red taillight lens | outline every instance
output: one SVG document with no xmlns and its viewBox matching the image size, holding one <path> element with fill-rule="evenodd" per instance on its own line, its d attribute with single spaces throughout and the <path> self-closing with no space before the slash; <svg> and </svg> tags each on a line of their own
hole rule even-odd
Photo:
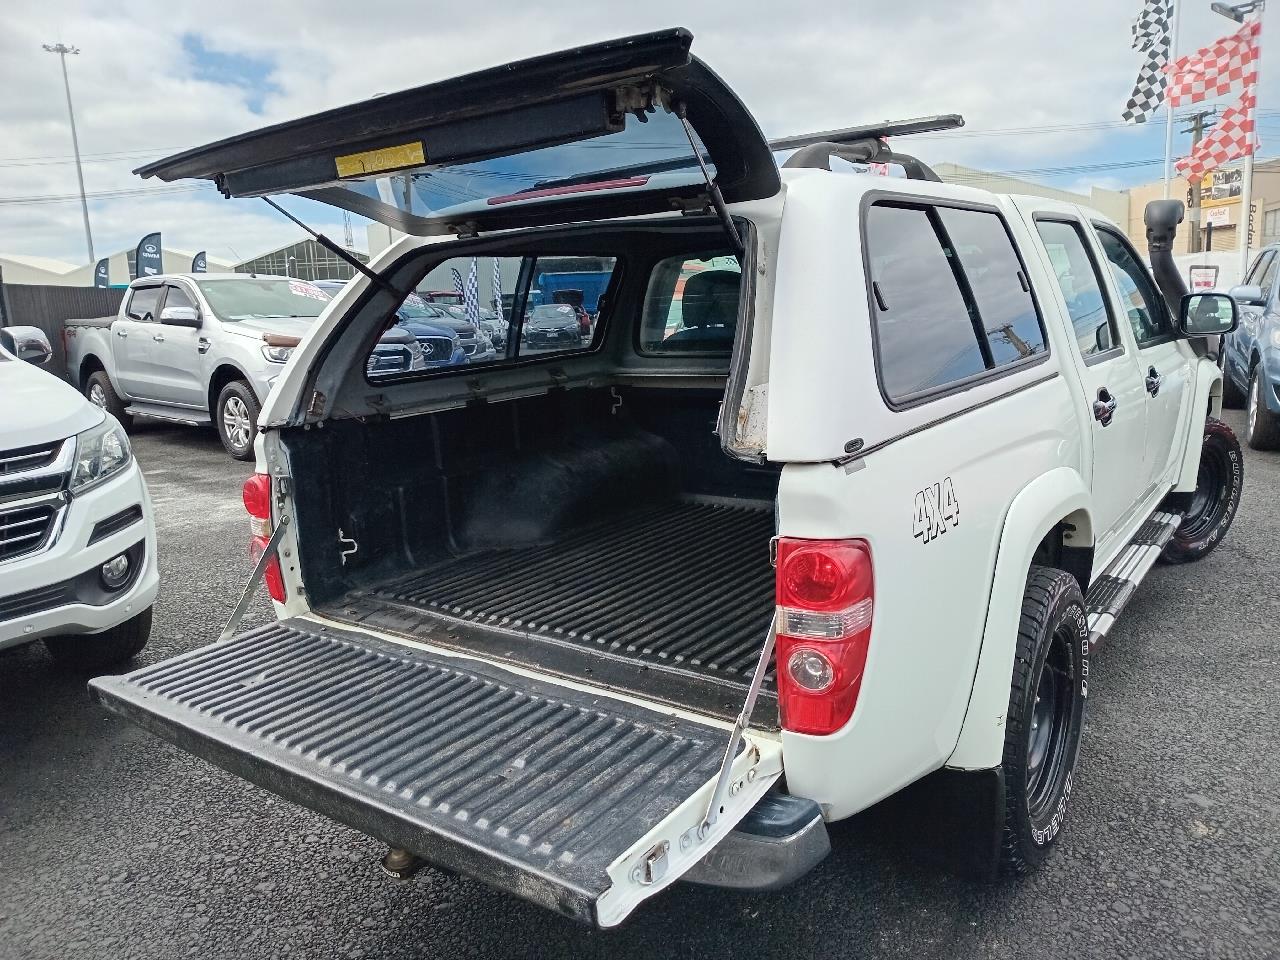
<svg viewBox="0 0 1280 960">
<path fill-rule="evenodd" d="M 273 556 L 268 562 L 264 572 L 264 581 L 273 600 L 282 603 L 286 601 L 286 596 L 282 573 L 278 556 Z M 250 543 L 249 553 L 252 563 L 256 564 L 268 545 L 269 537 L 253 536 Z"/>
<path fill-rule="evenodd" d="M 242 498 L 245 508 L 251 517 L 258 519 L 271 520 L 271 481 L 269 475 L 256 473 L 245 481 L 242 490 Z"/>
<path fill-rule="evenodd" d="M 272 530 L 271 495 L 272 486 L 270 477 L 266 474 L 256 473 L 245 481 L 242 490 L 242 500 L 250 518 L 251 531 L 250 554 L 251 560 L 255 565 L 267 547 Z M 282 573 L 278 556 L 272 556 L 264 571 L 264 579 L 270 595 L 275 601 L 283 603 L 286 597 Z"/>
<path fill-rule="evenodd" d="M 790 731 L 818 735 L 831 734 L 848 722 L 856 704 L 867 655 L 873 610 L 874 582 L 869 544 L 861 540 L 807 540 L 783 537 L 777 542 L 777 677 L 782 727 Z"/>
</svg>

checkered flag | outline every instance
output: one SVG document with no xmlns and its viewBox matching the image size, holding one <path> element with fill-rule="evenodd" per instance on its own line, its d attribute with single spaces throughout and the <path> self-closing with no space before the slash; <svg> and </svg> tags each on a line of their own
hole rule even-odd
<svg viewBox="0 0 1280 960">
<path fill-rule="evenodd" d="M 451 269 L 454 292 L 461 296 L 465 296 L 462 276 L 458 269 L 455 267 Z"/>
<path fill-rule="evenodd" d="M 1163 101 L 1168 78 L 1164 70 L 1169 62 L 1171 42 L 1171 28 L 1175 0 L 1146 0 L 1133 26 L 1132 48 L 1146 53 L 1146 59 L 1139 71 L 1132 94 L 1122 113 L 1123 120 L 1128 123 L 1143 123 L 1156 111 Z"/>
<path fill-rule="evenodd" d="M 1256 88 L 1250 84 L 1236 103 L 1226 109 L 1218 123 L 1195 147 L 1190 156 L 1176 160 L 1175 167 L 1189 180 L 1202 177 L 1205 173 L 1219 168 L 1231 161 L 1256 153 L 1258 142 L 1255 132 L 1254 110 L 1256 106 Z"/>
<path fill-rule="evenodd" d="M 1165 69 L 1169 76 L 1168 99 L 1172 106 L 1194 103 L 1226 94 L 1238 83 L 1250 88 L 1256 84 L 1261 20 L 1255 20 L 1245 24 L 1235 33 L 1222 38 L 1192 54 L 1179 58 Z"/>
<path fill-rule="evenodd" d="M 500 318 L 503 312 L 502 297 L 502 281 L 500 261 L 499 257 L 493 257 L 493 264 L 492 291 L 493 308 Z"/>
<path fill-rule="evenodd" d="M 479 320 L 479 301 L 478 268 L 477 258 L 472 258 L 464 292 L 464 304 L 466 320 L 470 323 L 478 326 Z"/>
</svg>

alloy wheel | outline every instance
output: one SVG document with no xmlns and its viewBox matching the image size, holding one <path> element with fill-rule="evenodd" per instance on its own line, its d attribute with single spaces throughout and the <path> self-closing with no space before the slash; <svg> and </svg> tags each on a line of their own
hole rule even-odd
<svg viewBox="0 0 1280 960">
<path fill-rule="evenodd" d="M 90 388 L 88 398 L 93 404 L 104 410 L 107 408 L 107 400 L 105 392 L 100 384 L 95 382 Z"/>
<path fill-rule="evenodd" d="M 224 433 L 229 443 L 238 450 L 242 450 L 246 448 L 249 442 L 250 434 L 250 418 L 247 406 L 239 396 L 230 396 L 224 404 L 223 409 L 222 420 Z"/>
</svg>

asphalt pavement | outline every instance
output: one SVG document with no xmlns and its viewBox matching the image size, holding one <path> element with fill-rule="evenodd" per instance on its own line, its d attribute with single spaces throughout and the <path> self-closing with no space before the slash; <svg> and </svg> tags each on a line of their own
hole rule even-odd
<svg viewBox="0 0 1280 960">
<path fill-rule="evenodd" d="M 464 879 L 427 870 L 408 882 L 389 881 L 379 870 L 380 844 L 269 794 L 155 739 L 90 702 L 82 679 L 58 672 L 40 645 L 0 653 L 0 958 L 459 957 L 933 957 L 960 958 L 1280 957 L 1280 454 L 1246 453 L 1246 491 L 1233 529 L 1219 550 L 1197 565 L 1155 568 L 1093 662 L 1087 720 L 1068 826 L 1047 866 L 1029 879 L 987 886 L 941 870 L 907 802 L 897 797 L 833 829 L 833 855 L 799 884 L 772 894 L 749 896 L 679 884 L 644 906 L 619 931 L 593 931 Z M 214 640 L 247 577 L 247 523 L 238 492 L 251 467 L 228 459 L 211 431 L 143 424 L 133 438 L 156 505 L 163 579 L 151 642 L 134 666 L 159 660 Z M 270 616 L 264 600 L 253 615 Z"/>
</svg>

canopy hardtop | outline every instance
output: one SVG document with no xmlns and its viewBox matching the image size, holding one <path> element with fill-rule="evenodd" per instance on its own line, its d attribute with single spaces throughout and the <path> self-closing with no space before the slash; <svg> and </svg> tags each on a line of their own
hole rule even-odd
<svg viewBox="0 0 1280 960">
<path fill-rule="evenodd" d="M 226 139 L 143 166 L 136 171 L 141 177 L 209 179 L 229 198 L 291 193 L 325 202 L 417 235 L 462 233 L 659 212 L 705 201 L 709 193 L 692 140 L 727 204 L 766 197 L 781 189 L 777 165 L 757 123 L 731 89 L 690 51 L 693 35 L 682 27 L 569 49 L 382 96 Z M 620 177 L 608 171 L 637 166 L 649 171 Z"/>
</svg>

